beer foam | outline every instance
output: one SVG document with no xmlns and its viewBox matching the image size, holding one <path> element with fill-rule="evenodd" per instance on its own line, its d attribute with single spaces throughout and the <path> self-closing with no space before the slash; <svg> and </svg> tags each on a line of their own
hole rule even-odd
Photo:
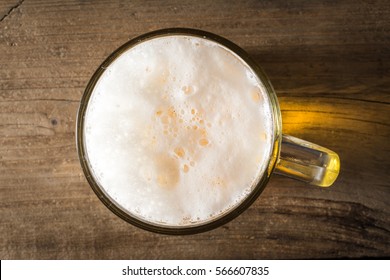
<svg viewBox="0 0 390 280">
<path fill-rule="evenodd" d="M 263 86 L 249 66 L 240 58 L 225 47 L 206 39 L 182 35 L 172 35 L 150 39 L 127 50 L 113 61 L 102 74 L 92 92 L 85 117 L 85 147 L 91 170 L 99 185 L 116 204 L 132 215 L 152 223 L 173 226 L 204 223 L 234 208 L 250 193 L 259 177 L 265 172 L 270 155 L 272 123 L 270 102 Z"/>
</svg>

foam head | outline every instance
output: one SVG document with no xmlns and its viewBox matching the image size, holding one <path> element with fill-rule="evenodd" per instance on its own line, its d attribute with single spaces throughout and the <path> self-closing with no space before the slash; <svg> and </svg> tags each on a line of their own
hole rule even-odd
<svg viewBox="0 0 390 280">
<path fill-rule="evenodd" d="M 193 225 L 206 223 L 232 210 L 251 192 L 259 177 L 265 172 L 271 152 L 272 122 L 269 98 L 261 82 L 253 71 L 241 58 L 225 47 L 207 39 L 184 35 L 171 35 L 151 39 L 131 47 L 114 60 L 101 75 L 94 88 L 87 107 L 84 130 L 86 152 L 90 168 L 96 181 L 109 198 L 130 215 L 153 224 L 173 226 Z"/>
</svg>

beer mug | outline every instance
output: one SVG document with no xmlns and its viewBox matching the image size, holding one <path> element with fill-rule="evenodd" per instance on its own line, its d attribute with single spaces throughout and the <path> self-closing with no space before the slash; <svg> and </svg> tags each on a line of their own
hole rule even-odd
<svg viewBox="0 0 390 280">
<path fill-rule="evenodd" d="M 340 167 L 339 157 L 335 152 L 320 146 L 282 133 L 281 113 L 275 93 L 271 83 L 258 64 L 242 49 L 228 40 L 212 33 L 194 29 L 172 28 L 147 33 L 131 40 L 112 53 L 94 73 L 85 90 L 78 113 L 77 124 L 77 147 L 82 168 L 89 183 L 98 197 L 111 211 L 124 220 L 143 229 L 163 234 L 193 234 L 213 229 L 226 223 L 239 215 L 255 201 L 266 186 L 273 172 L 317 186 L 328 187 L 336 180 Z"/>
</svg>

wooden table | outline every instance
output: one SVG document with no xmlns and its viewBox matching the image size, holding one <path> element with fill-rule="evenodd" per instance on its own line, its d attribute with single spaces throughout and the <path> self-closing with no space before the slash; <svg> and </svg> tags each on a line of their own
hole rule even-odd
<svg viewBox="0 0 390 280">
<path fill-rule="evenodd" d="M 232 259 L 381 258 L 390 256 L 390 109 L 390 1 L 385 1 L 167 1 L 59 1 L 5 0 L 0 6 L 0 259 Z M 81 170 L 75 146 L 75 121 L 80 99 L 87 83 L 96 68 L 112 51 L 131 38 L 156 29 L 181 26 L 202 29 L 222 35 L 246 49 L 266 71 L 279 97 L 283 118 L 283 132 L 320 144 L 337 152 L 341 159 L 341 174 L 332 188 L 320 188 L 275 175 L 260 198 L 242 215 L 225 226 L 207 233 L 187 236 L 169 236 L 150 233 L 136 228 L 116 217 L 100 202 L 89 186 Z"/>
</svg>

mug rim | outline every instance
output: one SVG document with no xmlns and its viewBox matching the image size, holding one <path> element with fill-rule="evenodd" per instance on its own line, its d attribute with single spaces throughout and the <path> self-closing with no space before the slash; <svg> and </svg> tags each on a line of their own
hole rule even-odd
<svg viewBox="0 0 390 280">
<path fill-rule="evenodd" d="M 83 93 L 77 115 L 76 128 L 76 143 L 79 160 L 84 174 L 91 188 L 105 206 L 116 215 L 125 221 L 133 225 L 145 230 L 157 233 L 175 235 L 195 234 L 211 230 L 224 225 L 238 216 L 253 204 L 263 191 L 276 165 L 280 153 L 281 135 L 281 115 L 279 106 L 275 92 L 268 78 L 258 64 L 251 58 L 249 54 L 236 44 L 218 35 L 203 30 L 186 28 L 168 28 L 149 32 L 131 39 L 122 45 L 110 54 L 97 69 L 90 79 Z M 270 102 L 273 127 L 270 154 L 267 162 L 268 166 L 257 181 L 256 185 L 245 198 L 236 205 L 221 215 L 217 215 L 215 218 L 203 223 L 173 226 L 149 222 L 131 214 L 130 211 L 126 210 L 107 194 L 95 179 L 88 162 L 84 138 L 84 119 L 92 93 L 96 84 L 109 65 L 116 59 L 129 49 L 139 44 L 154 38 L 177 35 L 184 35 L 202 38 L 209 40 L 221 45 L 234 53 L 246 63 L 256 75 L 266 90 Z"/>
</svg>

